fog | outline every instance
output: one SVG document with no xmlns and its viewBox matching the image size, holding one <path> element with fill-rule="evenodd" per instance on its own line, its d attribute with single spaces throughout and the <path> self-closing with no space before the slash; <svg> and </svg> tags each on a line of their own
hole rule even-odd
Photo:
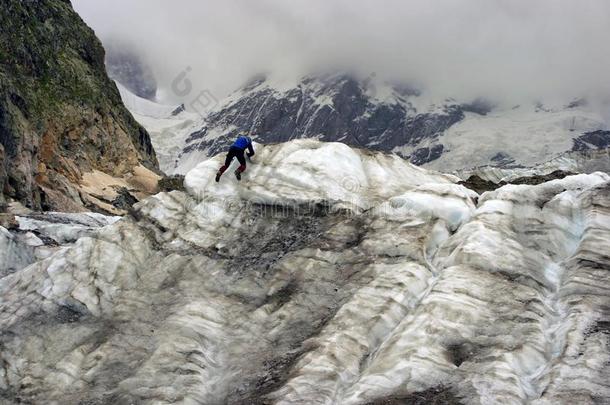
<svg viewBox="0 0 610 405">
<path fill-rule="evenodd" d="M 215 1 L 193 0 L 73 0 L 74 7 L 105 43 L 116 37 L 133 44 L 150 64 L 159 82 L 161 99 L 174 101 L 180 98 L 170 91 L 172 80 L 187 68 L 191 69 L 188 76 L 196 88 L 210 91 L 220 99 L 257 73 L 266 72 L 284 80 L 293 80 L 304 74 L 318 70 L 346 69 L 362 74 L 376 73 L 379 78 L 409 82 L 436 94 L 461 98 L 482 96 L 494 99 L 517 101 L 523 99 L 568 99 L 585 96 L 595 99 L 606 99 L 610 92 L 610 1 L 604 0 L 374 0 L 219 0 Z"/>
</svg>

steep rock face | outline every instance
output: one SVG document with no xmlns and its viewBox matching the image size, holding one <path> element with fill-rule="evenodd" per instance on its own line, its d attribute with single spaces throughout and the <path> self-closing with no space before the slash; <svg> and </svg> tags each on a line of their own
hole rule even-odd
<svg viewBox="0 0 610 405">
<path fill-rule="evenodd" d="M 123 105 L 115 85 L 106 75 L 103 48 L 93 33 L 73 10 L 69 2 L 60 0 L 28 1 L 6 0 L 0 10 L 0 134 L 0 143 L 4 150 L 0 174 L 0 194 L 20 201 L 32 208 L 41 209 L 77 210 L 84 205 L 78 185 L 84 172 L 98 170 L 114 176 L 123 176 L 140 164 L 155 170 L 157 163 L 148 134 L 133 118 Z"/>
<path fill-rule="evenodd" d="M 161 193 L 138 204 L 131 216 L 77 241 L 75 245 L 0 280 L 0 362 L 0 396 L 7 401 L 85 403 L 324 404 L 442 403 L 605 403 L 609 401 L 608 296 L 610 258 L 610 176 L 600 173 L 572 176 L 538 185 L 508 185 L 481 196 L 454 183 L 459 179 L 413 167 L 399 157 L 306 140 L 262 148 L 241 183 L 227 176 L 217 185 L 212 178 L 223 156 L 202 163 L 185 177 L 186 192 Z"/>
</svg>

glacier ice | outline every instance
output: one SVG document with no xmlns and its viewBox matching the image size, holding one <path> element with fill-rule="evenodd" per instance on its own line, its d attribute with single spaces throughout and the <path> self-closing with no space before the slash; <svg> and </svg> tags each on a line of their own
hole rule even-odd
<svg viewBox="0 0 610 405">
<path fill-rule="evenodd" d="M 160 104 L 138 96 L 133 93 L 118 82 L 115 82 L 125 105 L 140 124 L 145 127 L 151 138 L 159 163 L 159 168 L 167 174 L 171 174 L 175 168 L 177 159 L 188 136 L 197 129 L 202 117 L 195 113 L 184 111 L 182 106 L 174 106 Z"/>
<path fill-rule="evenodd" d="M 121 218 L 92 213 L 71 213 L 49 212 L 42 214 L 24 212 L 15 217 L 18 226 L 12 232 L 0 226 L 0 277 L 22 269 L 39 260 L 45 259 L 57 251 L 75 242 L 81 237 L 94 234 L 100 228 L 114 223 Z"/>
<path fill-rule="evenodd" d="M 0 278 L 28 266 L 35 261 L 34 248 L 20 240 L 10 233 L 7 229 L 0 227 Z"/>
<path fill-rule="evenodd" d="M 480 195 L 457 184 L 459 178 L 418 168 L 392 155 L 349 148 L 342 144 L 300 140 L 277 145 L 257 146 L 257 154 L 241 182 L 227 175 L 217 185 L 212 177 L 224 158 L 219 156 L 200 163 L 186 174 L 186 192 L 160 193 L 137 204 L 129 216 L 80 237 L 68 247 L 0 279 L 0 399 L 38 403 L 343 404 L 409 403 L 413 398 L 458 403 L 555 404 L 610 402 L 608 337 L 610 237 L 610 176 L 603 173 L 576 175 L 538 185 L 508 185 Z"/>
<path fill-rule="evenodd" d="M 410 153 L 420 147 L 430 147 L 436 144 L 443 144 L 443 154 L 437 159 L 423 165 L 432 169 L 450 171 L 476 167 L 483 165 L 527 167 L 543 164 L 544 161 L 555 158 L 573 149 L 577 135 L 606 128 L 605 120 L 602 115 L 587 108 L 559 108 L 555 110 L 540 111 L 532 106 L 520 106 L 515 108 L 495 111 L 485 115 L 466 113 L 464 119 L 448 129 L 436 139 L 424 139 L 420 144 L 407 147 L 397 148 L 395 150 Z M 508 160 L 505 165 L 497 159 L 502 157 Z"/>
</svg>

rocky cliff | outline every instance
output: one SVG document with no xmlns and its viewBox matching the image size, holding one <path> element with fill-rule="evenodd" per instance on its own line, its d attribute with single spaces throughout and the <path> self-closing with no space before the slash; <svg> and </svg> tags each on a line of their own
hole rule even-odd
<svg viewBox="0 0 610 405">
<path fill-rule="evenodd" d="M 80 186 L 84 174 L 101 172 L 112 177 L 131 176 L 135 168 L 156 170 L 157 162 L 148 134 L 133 118 L 123 105 L 115 84 L 106 75 L 104 63 L 104 50 L 93 32 L 74 11 L 68 0 L 45 0 L 35 1 L 5 0 L 0 10 L 0 120 L 0 205 L 4 205 L 8 199 L 14 199 L 33 209 L 53 209 L 77 211 L 92 201 L 88 192 Z"/>
</svg>

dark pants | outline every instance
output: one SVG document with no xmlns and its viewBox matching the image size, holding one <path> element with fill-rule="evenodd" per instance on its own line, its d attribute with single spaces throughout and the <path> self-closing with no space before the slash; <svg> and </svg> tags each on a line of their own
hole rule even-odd
<svg viewBox="0 0 610 405">
<path fill-rule="evenodd" d="M 233 158 L 237 158 L 240 164 L 239 168 L 237 170 L 240 172 L 244 172 L 246 169 L 246 160 L 244 154 L 245 150 L 235 147 L 231 147 L 228 152 L 225 161 L 224 165 L 219 169 L 220 173 L 224 173 L 228 168 L 232 162 Z"/>
</svg>

